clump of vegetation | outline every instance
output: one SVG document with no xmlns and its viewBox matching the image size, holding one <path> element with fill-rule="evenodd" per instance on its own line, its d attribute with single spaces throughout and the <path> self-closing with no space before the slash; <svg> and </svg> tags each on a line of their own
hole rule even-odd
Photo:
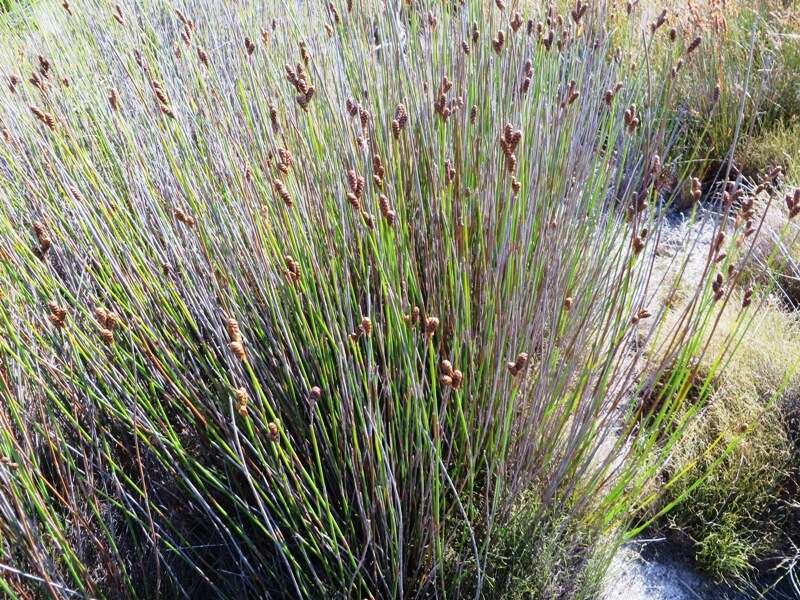
<svg viewBox="0 0 800 600">
<path fill-rule="evenodd" d="M 735 323 L 742 317 L 736 305 L 722 312 L 713 346 L 730 335 L 737 338 L 735 348 L 714 380 L 709 401 L 676 445 L 669 472 L 684 474 L 666 487 L 662 495 L 663 504 L 675 503 L 662 523 L 672 542 L 690 547 L 699 566 L 714 577 L 740 587 L 765 585 L 758 582 L 760 572 L 773 571 L 766 586 L 783 579 L 791 572 L 792 550 L 798 542 L 796 522 L 800 514 L 792 501 L 798 482 L 796 426 L 792 421 L 800 400 L 800 321 L 776 299 L 770 299 L 749 316 L 754 322 L 743 335 L 731 333 L 742 328 Z M 712 361 L 702 361 L 698 367 L 706 371 L 719 369 Z"/>
<path fill-rule="evenodd" d="M 744 322 L 740 318 L 716 349 L 706 349 L 724 307 L 742 292 L 738 274 L 724 268 L 745 256 L 755 239 L 746 222 L 714 225 L 714 241 L 678 318 L 667 321 L 653 269 L 671 198 L 696 156 L 673 152 L 686 124 L 675 114 L 684 92 L 645 61 L 622 60 L 617 35 L 650 48 L 666 44 L 664 71 L 694 62 L 704 32 L 672 34 L 663 16 L 647 24 L 579 2 L 567 12 L 551 7 L 522 15 L 504 2 L 381 6 L 355 1 L 286 5 L 154 0 L 109 5 L 98 0 L 67 1 L 24 16 L 2 32 L 10 54 L 0 98 L 0 290 L 0 545 L 5 558 L 0 586 L 7 597 L 266 597 L 591 597 L 611 550 L 633 514 L 659 499 L 649 492 L 702 403 L 689 390 L 708 387 L 718 368 L 698 377 L 697 356 L 719 365 Z M 651 378 L 642 360 L 657 337 L 658 348 Z M 740 199 L 738 182 L 727 182 L 726 211 Z"/>
<path fill-rule="evenodd" d="M 773 127 L 759 132 L 744 139 L 736 151 L 736 163 L 743 173 L 754 174 L 776 165 L 784 169 L 788 181 L 800 181 L 800 172 L 797 167 L 800 163 L 800 117 L 788 123 Z"/>
</svg>

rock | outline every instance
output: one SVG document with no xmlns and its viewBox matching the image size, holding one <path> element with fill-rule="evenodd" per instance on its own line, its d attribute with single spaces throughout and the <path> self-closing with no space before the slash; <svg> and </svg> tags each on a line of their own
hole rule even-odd
<svg viewBox="0 0 800 600">
<path fill-rule="evenodd" d="M 615 556 L 604 579 L 599 600 L 747 600 L 752 597 L 714 583 L 693 568 L 686 558 L 678 555 L 665 542 L 657 542 L 649 544 L 633 541 L 621 547 Z"/>
</svg>

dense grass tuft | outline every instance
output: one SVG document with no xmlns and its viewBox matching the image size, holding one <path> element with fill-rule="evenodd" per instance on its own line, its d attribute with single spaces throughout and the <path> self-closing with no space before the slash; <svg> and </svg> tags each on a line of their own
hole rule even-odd
<svg viewBox="0 0 800 600">
<path fill-rule="evenodd" d="M 686 283 L 679 277 L 669 285 L 652 274 L 667 211 L 696 154 L 682 149 L 681 88 L 644 61 L 621 60 L 614 39 L 644 40 L 641 57 L 668 43 L 658 61 L 661 69 L 696 60 L 696 33 L 687 28 L 678 36 L 597 6 L 562 14 L 525 14 L 482 2 L 412 7 L 406 3 L 245 3 L 72 0 L 36 8 L 8 30 L 0 113 L 4 141 L 0 148 L 0 349 L 0 541 L 5 595 L 120 597 L 589 597 L 621 532 L 658 497 L 651 489 L 701 403 L 689 392 L 710 385 L 696 367 L 702 358 L 718 366 L 759 302 L 737 311 L 736 324 L 714 352 L 706 344 L 725 305 L 740 301 L 737 265 L 753 243 L 745 222 L 715 225 L 715 242 L 678 318 L 667 319 L 658 299 Z M 739 183 L 731 183 L 724 215 L 738 211 Z"/>
</svg>

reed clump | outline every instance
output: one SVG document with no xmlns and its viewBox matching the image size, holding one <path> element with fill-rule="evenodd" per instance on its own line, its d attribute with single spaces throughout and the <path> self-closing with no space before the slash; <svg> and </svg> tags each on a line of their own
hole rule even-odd
<svg viewBox="0 0 800 600">
<path fill-rule="evenodd" d="M 654 499 L 650 491 L 679 440 L 686 405 L 685 381 L 703 378 L 693 367 L 728 300 L 759 304 L 731 265 L 759 235 L 725 232 L 696 280 L 683 318 L 669 322 L 652 300 L 662 285 L 652 274 L 668 206 L 682 189 L 703 190 L 689 181 L 704 159 L 670 144 L 687 133 L 677 114 L 684 100 L 668 73 L 703 52 L 688 29 L 658 72 L 618 51 L 605 7 L 579 1 L 565 9 L 478 2 L 382 5 L 363 2 L 237 4 L 235 12 L 223 2 L 148 0 L 117 5 L 87 0 L 48 12 L 57 28 L 7 34 L 27 48 L 16 75 L 0 91 L 0 117 L 8 143 L 0 145 L 0 396 L 0 540 L 3 595 L 110 598 L 175 597 L 310 597 L 587 597 L 595 592 L 610 550 Z M 723 203 L 740 214 L 742 232 L 756 223 L 755 209 L 734 184 Z M 658 337 L 666 350 L 650 369 L 674 374 L 666 386 L 654 386 L 642 341 Z M 647 44 L 670 44 L 665 15 L 656 16 Z M 645 391 L 653 398 L 646 419 L 633 407 Z M 800 206 L 794 194 L 785 205 L 790 214 Z"/>
</svg>

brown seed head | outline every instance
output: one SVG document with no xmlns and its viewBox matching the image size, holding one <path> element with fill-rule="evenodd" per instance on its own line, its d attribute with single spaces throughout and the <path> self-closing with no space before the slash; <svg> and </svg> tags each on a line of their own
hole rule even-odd
<svg viewBox="0 0 800 600">
<path fill-rule="evenodd" d="M 361 329 L 364 334 L 368 336 L 372 333 L 372 324 L 370 318 L 366 316 L 362 316 Z"/>
<path fill-rule="evenodd" d="M 248 408 L 249 396 L 246 389 L 243 387 L 241 387 L 236 390 L 235 394 L 236 398 L 236 403 L 235 407 L 237 412 L 243 417 L 246 417 L 248 413 Z"/>
<path fill-rule="evenodd" d="M 452 386 L 455 390 L 459 389 L 462 384 L 463 380 L 463 373 L 457 369 L 452 372 Z"/>
</svg>

